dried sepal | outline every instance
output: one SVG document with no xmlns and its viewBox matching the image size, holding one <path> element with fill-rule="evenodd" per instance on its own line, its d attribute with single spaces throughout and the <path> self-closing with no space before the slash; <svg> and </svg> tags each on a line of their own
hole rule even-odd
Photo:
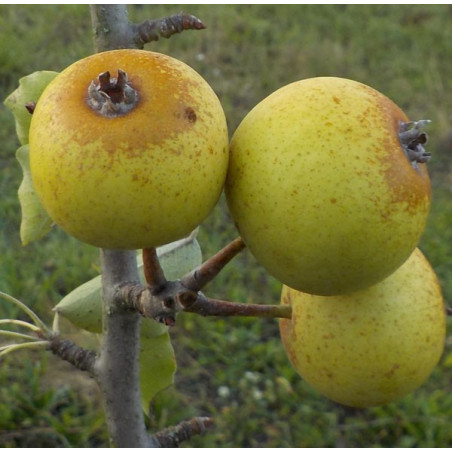
<svg viewBox="0 0 452 452">
<path fill-rule="evenodd" d="M 91 82 L 87 90 L 87 102 L 91 109 L 106 117 L 117 117 L 125 115 L 135 107 L 138 101 L 138 94 L 131 84 L 127 73 L 121 69 L 118 69 L 118 77 L 111 77 L 110 71 L 106 71 L 98 75 L 96 79 Z"/>
<path fill-rule="evenodd" d="M 432 121 L 428 120 L 418 120 L 420 121 L 400 122 L 399 131 L 399 138 L 403 149 L 407 157 L 414 168 L 418 168 L 418 163 L 427 163 L 431 157 L 431 153 L 427 152 L 424 147 L 428 141 L 428 137 L 427 133 L 423 131 L 424 127 Z"/>
</svg>

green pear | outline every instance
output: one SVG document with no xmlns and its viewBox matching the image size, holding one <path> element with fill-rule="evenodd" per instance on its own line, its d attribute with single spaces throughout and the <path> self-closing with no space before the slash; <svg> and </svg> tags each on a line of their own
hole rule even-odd
<svg viewBox="0 0 452 452">
<path fill-rule="evenodd" d="M 445 343 L 446 327 L 445 305 L 435 273 L 420 250 L 416 249 L 410 257 L 397 271 L 381 282 L 364 290 L 347 295 L 326 297 L 303 293 L 284 286 L 280 303 L 292 305 L 292 318 L 280 320 L 280 330 L 284 346 L 290 360 L 297 371 L 305 381 L 329 399 L 348 406 L 365 407 L 387 404 L 413 391 L 426 381 L 441 357 Z"/>
<path fill-rule="evenodd" d="M 229 155 L 227 126 L 224 112 L 218 98 L 205 80 L 189 66 L 169 56 L 144 50 L 124 49 L 99 53 L 77 61 L 54 78 L 38 100 L 30 125 L 30 168 L 35 189 L 41 202 L 54 222 L 67 232 L 82 241 L 101 248 L 138 249 L 162 245 L 185 237 L 201 223 L 217 203 L 225 181 Z"/>
<path fill-rule="evenodd" d="M 238 127 L 231 140 L 229 169 L 225 188 L 229 209 L 242 238 L 253 255 L 268 272 L 283 283 L 298 290 L 323 295 L 333 295 L 355 291 L 376 283 L 388 276 L 406 260 L 415 248 L 424 229 L 430 206 L 430 181 L 423 158 L 411 162 L 411 152 L 426 141 L 426 134 L 414 129 L 403 136 L 414 135 L 413 142 L 404 147 L 399 135 L 406 132 L 410 125 L 406 116 L 392 101 L 372 88 L 355 81 L 332 77 L 320 77 L 292 83 L 276 91 L 251 110 Z"/>
</svg>

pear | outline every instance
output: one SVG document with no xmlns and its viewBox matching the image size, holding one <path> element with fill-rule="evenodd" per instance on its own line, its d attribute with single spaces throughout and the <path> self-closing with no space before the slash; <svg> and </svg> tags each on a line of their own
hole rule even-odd
<svg viewBox="0 0 452 452">
<path fill-rule="evenodd" d="M 306 382 L 328 398 L 341 404 L 360 408 L 385 404 L 394 401 L 415 390 L 427 380 L 440 358 L 444 348 L 446 332 L 446 310 L 438 281 L 431 266 L 420 250 L 416 249 L 405 263 L 386 279 L 366 289 L 351 294 L 328 297 L 308 294 L 283 286 L 281 303 L 292 305 L 292 318 L 280 320 L 281 336 L 286 352 L 296 370 Z"/>
<path fill-rule="evenodd" d="M 54 222 L 67 232 L 82 241 L 98 247 L 120 249 L 137 249 L 163 245 L 185 237 L 202 222 L 215 206 L 223 189 L 229 159 L 227 124 L 220 101 L 206 81 L 185 63 L 165 55 L 144 50 L 125 49 L 99 53 L 75 62 L 52 80 L 38 100 L 30 126 L 30 169 L 35 189 L 42 204 Z"/>
<path fill-rule="evenodd" d="M 411 123 L 403 112 L 386 96 L 359 82 L 335 77 L 319 77 L 292 83 L 277 90 L 252 109 L 243 120 L 232 137 L 230 162 L 225 189 L 229 210 L 246 245 L 263 267 L 279 281 L 300 291 L 323 295 L 333 295 L 356 291 L 381 281 L 402 265 L 414 250 L 424 229 L 430 206 L 431 188 L 426 166 L 429 155 L 423 148 L 428 136 L 422 130 L 427 121 Z"/>
</svg>

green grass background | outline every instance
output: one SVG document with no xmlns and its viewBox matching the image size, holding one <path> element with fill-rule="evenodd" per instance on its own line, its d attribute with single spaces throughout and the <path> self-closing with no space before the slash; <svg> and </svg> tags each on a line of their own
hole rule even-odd
<svg viewBox="0 0 452 452">
<path fill-rule="evenodd" d="M 308 77 L 329 75 L 351 78 L 367 84 L 389 96 L 414 119 L 431 119 L 429 150 L 434 154 L 430 168 L 434 190 L 432 211 L 420 246 L 437 272 L 447 301 L 452 299 L 452 7 L 445 5 L 143 5 L 129 7 L 130 18 L 135 21 L 166 16 L 183 10 L 199 16 L 209 28 L 201 32 L 189 32 L 145 46 L 150 49 L 169 54 L 193 66 L 211 84 L 225 107 L 231 134 L 249 110 L 272 91 L 290 82 Z M 208 319 L 182 314 L 172 332 L 179 367 L 175 387 L 161 394 L 155 402 L 153 419 L 147 420 L 154 430 L 196 415 L 213 415 L 217 426 L 204 436 L 191 439 L 189 445 L 200 447 L 441 447 L 452 446 L 452 354 L 451 321 L 445 355 L 429 380 L 413 394 L 387 406 L 363 410 L 348 409 L 328 401 L 309 388 L 292 369 L 282 349 L 276 321 L 255 319 Z M 96 387 L 88 377 L 48 354 L 21 352 L 0 361 L 0 447 L 107 446 L 101 402 Z M 22 248 L 19 238 L 20 210 L 16 194 L 22 175 L 13 154 L 18 146 L 11 114 L 1 104 L 0 108 L 0 289 L 22 300 L 50 322 L 50 309 L 68 292 L 99 272 L 98 251 L 71 238 L 58 229 L 38 243 Z M 4 99 L 16 86 L 19 78 L 39 69 L 58 70 L 93 52 L 89 8 L 83 5 L 49 6 L 21 5 L 0 5 L 0 99 Z M 206 290 L 209 295 L 232 300 L 267 303 L 278 303 L 280 284 L 266 274 L 247 251 L 234 260 Z M 237 236 L 222 199 L 202 228 L 199 239 L 206 258 Z M 21 316 L 17 310 L 0 301 L 0 318 Z M 92 340 L 66 326 L 69 336 L 85 344 Z"/>
</svg>

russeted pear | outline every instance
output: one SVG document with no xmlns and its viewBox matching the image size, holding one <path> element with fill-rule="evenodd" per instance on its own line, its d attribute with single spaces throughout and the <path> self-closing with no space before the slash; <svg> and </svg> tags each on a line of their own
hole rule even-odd
<svg viewBox="0 0 452 452">
<path fill-rule="evenodd" d="M 319 77 L 292 83 L 277 90 L 254 107 L 243 120 L 232 137 L 230 162 L 225 189 L 229 209 L 242 238 L 251 252 L 268 272 L 283 283 L 298 290 L 323 295 L 335 295 L 362 289 L 387 277 L 407 259 L 415 248 L 424 229 L 430 205 L 430 182 L 425 163 L 429 157 L 423 147 L 428 137 L 421 129 L 427 121 L 410 123 L 406 115 L 386 96 L 359 82 L 335 77 Z"/>
<path fill-rule="evenodd" d="M 292 305 L 292 318 L 280 320 L 281 335 L 286 352 L 295 369 L 307 383 L 331 400 L 351 407 L 366 407 L 386 404 L 400 398 L 416 389 L 427 380 L 442 355 L 446 331 L 446 317 L 445 306 L 437 278 L 429 263 L 420 250 L 416 249 L 405 263 L 386 279 L 366 289 L 347 295 L 326 297 L 303 293 L 284 286 L 280 303 Z"/>
<path fill-rule="evenodd" d="M 225 181 L 229 155 L 226 119 L 220 102 L 208 83 L 189 66 L 171 57 L 150 51 L 125 49 L 99 53 L 77 61 L 62 72 L 49 84 L 37 102 L 30 127 L 30 159 L 32 176 L 36 191 L 43 205 L 55 223 L 80 240 L 102 248 L 135 249 L 164 245 L 188 235 L 210 212 L 218 200 Z"/>
</svg>

